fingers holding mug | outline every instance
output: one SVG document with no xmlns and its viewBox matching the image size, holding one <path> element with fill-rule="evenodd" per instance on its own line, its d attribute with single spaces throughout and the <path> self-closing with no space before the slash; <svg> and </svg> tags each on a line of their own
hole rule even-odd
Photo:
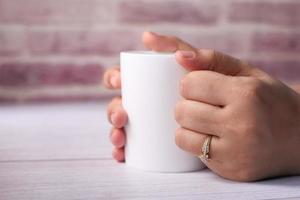
<svg viewBox="0 0 300 200">
<path fill-rule="evenodd" d="M 116 128 L 121 128 L 125 126 L 128 120 L 128 118 L 127 114 L 122 105 L 122 101 L 121 97 L 115 97 L 109 104 L 107 110 L 107 117 L 110 123 Z"/>
<path fill-rule="evenodd" d="M 222 143 L 221 139 L 219 137 L 193 131 L 183 128 L 179 128 L 176 130 L 175 137 L 175 141 L 177 146 L 183 150 L 199 157 L 204 164 L 209 168 L 214 171 L 218 171 L 219 168 L 220 170 L 221 162 L 221 158 L 223 157 L 222 152 L 223 152 Z M 206 159 L 204 158 L 205 154 L 205 152 L 203 152 L 205 147 L 210 149 L 209 150 L 208 154 L 207 152 L 208 158 Z M 209 138 L 209 142 L 207 144 L 207 142 Z"/>
<path fill-rule="evenodd" d="M 211 135 L 203 134 L 205 133 L 200 133 L 190 130 L 183 128 L 179 128 L 176 130 L 175 137 L 175 141 L 177 146 L 185 151 L 186 151 L 198 156 L 202 155 L 202 148 L 204 144 L 207 137 L 211 137 Z M 209 157 L 212 158 L 217 159 L 218 157 L 216 152 L 218 151 L 219 138 L 215 136 L 214 135 L 209 144 L 211 146 L 212 146 L 212 142 L 215 148 L 211 149 L 210 148 Z"/>
<path fill-rule="evenodd" d="M 120 70 L 119 66 L 116 66 L 112 68 L 106 70 L 103 76 L 103 84 L 104 84 L 106 88 L 111 89 L 120 89 L 121 87 L 121 83 Z"/>
</svg>

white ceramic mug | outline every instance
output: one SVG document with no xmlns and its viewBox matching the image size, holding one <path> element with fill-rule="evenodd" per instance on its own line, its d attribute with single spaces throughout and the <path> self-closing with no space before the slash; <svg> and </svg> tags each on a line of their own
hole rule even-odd
<svg viewBox="0 0 300 200">
<path fill-rule="evenodd" d="M 136 168 L 150 171 L 165 172 L 182 172 L 199 170 L 205 166 L 196 156 L 186 152 L 177 147 L 175 143 L 175 130 L 179 127 L 176 122 L 174 116 L 175 104 L 180 100 L 179 89 L 179 81 L 186 72 L 176 61 L 174 53 L 160 53 L 148 51 L 130 51 L 121 53 L 121 72 L 122 94 L 122 101 L 124 108 L 128 114 L 128 124 L 125 128 L 126 132 L 125 159 L 126 165 Z"/>
</svg>

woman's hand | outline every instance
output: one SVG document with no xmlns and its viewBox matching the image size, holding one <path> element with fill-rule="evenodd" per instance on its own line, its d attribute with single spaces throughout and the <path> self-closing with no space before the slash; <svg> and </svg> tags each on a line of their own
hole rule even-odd
<svg viewBox="0 0 300 200">
<path fill-rule="evenodd" d="M 184 150 L 199 155 L 205 139 L 208 135 L 213 135 L 210 154 L 211 158 L 206 164 L 211 170 L 225 178 L 242 181 L 251 181 L 274 176 L 300 173 L 300 98 L 299 94 L 274 78 L 244 62 L 214 51 L 201 49 L 184 54 L 190 54 L 189 59 L 178 59 L 179 63 L 186 68 L 192 68 L 196 70 L 189 73 L 182 79 L 180 92 L 185 99 L 177 103 L 175 114 L 177 122 L 182 126 L 176 131 L 176 144 Z M 181 52 L 176 52 L 179 57 Z"/>
<path fill-rule="evenodd" d="M 124 147 L 126 139 L 124 128 L 127 122 L 127 115 L 121 104 L 121 97 L 115 97 L 108 106 L 107 111 L 107 115 L 109 122 L 113 125 L 110 135 L 110 139 L 114 147 L 113 152 L 113 156 L 116 160 L 120 162 L 125 160 L 124 153 Z M 142 40 L 146 48 L 152 50 L 161 52 L 166 51 L 175 51 L 179 49 L 193 49 L 190 45 L 186 44 L 178 39 L 173 37 L 164 36 L 149 32 L 145 32 L 143 35 Z M 117 90 L 121 88 L 120 70 L 118 65 L 107 70 L 104 75 L 103 80 L 105 86 L 109 89 Z"/>
<path fill-rule="evenodd" d="M 111 130 L 110 137 L 110 139 L 114 147 L 112 154 L 114 158 L 118 161 L 124 161 L 125 158 L 124 155 L 125 136 L 124 127 L 126 124 L 128 119 L 127 118 L 127 114 L 123 108 L 122 106 L 121 97 L 115 97 L 109 104 L 107 110 L 107 117 L 109 121 L 112 125 L 113 126 Z M 117 90 L 121 88 L 120 71 L 118 66 L 112 68 L 107 70 L 104 75 L 103 82 L 106 87 L 110 89 Z"/>
<path fill-rule="evenodd" d="M 201 148 L 207 135 L 213 135 L 211 145 L 210 160 L 206 163 L 209 168 L 221 176 L 232 180 L 251 181 L 273 176 L 300 173 L 300 117 L 300 99 L 299 94 L 274 78 L 242 61 L 212 50 L 196 49 L 180 40 L 175 38 L 146 33 L 144 37 L 144 43 L 151 49 L 163 51 L 162 44 L 176 52 L 177 62 L 190 71 L 182 80 L 180 86 L 180 92 L 184 99 L 177 104 L 175 111 L 175 118 L 181 126 L 176 132 L 175 140 L 177 145 L 184 150 L 197 155 L 201 154 Z M 126 123 L 127 117 L 122 107 L 120 97 L 111 103 L 108 110 L 109 118 L 114 127 L 111 135 L 111 139 L 116 148 L 114 156 L 117 160 L 124 160 L 124 154 L 123 147 L 125 143 L 125 134 L 122 128 Z M 117 69 L 106 72 L 104 80 L 109 88 L 120 88 L 120 75 Z"/>
</svg>

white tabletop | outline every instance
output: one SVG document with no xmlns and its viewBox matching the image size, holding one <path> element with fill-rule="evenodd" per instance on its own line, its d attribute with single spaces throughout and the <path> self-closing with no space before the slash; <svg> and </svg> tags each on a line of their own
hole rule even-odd
<svg viewBox="0 0 300 200">
<path fill-rule="evenodd" d="M 145 172 L 129 168 L 124 164 L 117 164 L 111 157 L 111 146 L 108 139 L 109 131 L 109 126 L 106 121 L 105 104 L 101 103 L 80 103 L 74 104 L 11 106 L 0 106 L 0 200 L 37 199 L 61 200 L 74 199 L 80 199 L 84 200 L 93 199 L 215 199 L 300 199 L 300 176 L 280 178 L 252 183 L 242 183 L 229 181 L 221 178 L 206 169 L 198 172 L 173 174 L 169 173 L 157 173 Z"/>
</svg>

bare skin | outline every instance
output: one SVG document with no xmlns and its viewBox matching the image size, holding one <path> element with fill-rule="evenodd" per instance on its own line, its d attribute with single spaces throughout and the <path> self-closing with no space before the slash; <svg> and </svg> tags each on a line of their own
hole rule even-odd
<svg viewBox="0 0 300 200">
<path fill-rule="evenodd" d="M 190 71 L 181 81 L 179 90 L 184 99 L 177 103 L 174 114 L 175 119 L 181 127 L 174 134 L 174 139 L 177 145 L 182 149 L 197 155 L 201 154 L 201 148 L 207 135 L 213 136 L 211 144 L 210 160 L 205 164 L 215 173 L 225 178 L 238 181 L 252 181 L 275 176 L 300 174 L 300 103 L 299 86 L 291 88 L 258 69 L 245 62 L 213 50 L 207 49 L 197 49 L 177 38 L 168 36 L 164 36 L 149 32 L 144 32 L 142 41 L 147 48 L 156 51 L 174 51 L 178 63 Z M 118 161 L 124 161 L 124 147 L 126 140 L 126 135 L 123 128 L 127 122 L 127 115 L 122 106 L 121 97 L 116 97 L 110 103 L 107 111 L 108 119 L 113 126 L 110 136 L 111 141 L 114 146 L 113 157 Z M 104 76 L 104 85 L 110 89 L 121 89 L 119 66 L 107 70 Z"/>
</svg>

